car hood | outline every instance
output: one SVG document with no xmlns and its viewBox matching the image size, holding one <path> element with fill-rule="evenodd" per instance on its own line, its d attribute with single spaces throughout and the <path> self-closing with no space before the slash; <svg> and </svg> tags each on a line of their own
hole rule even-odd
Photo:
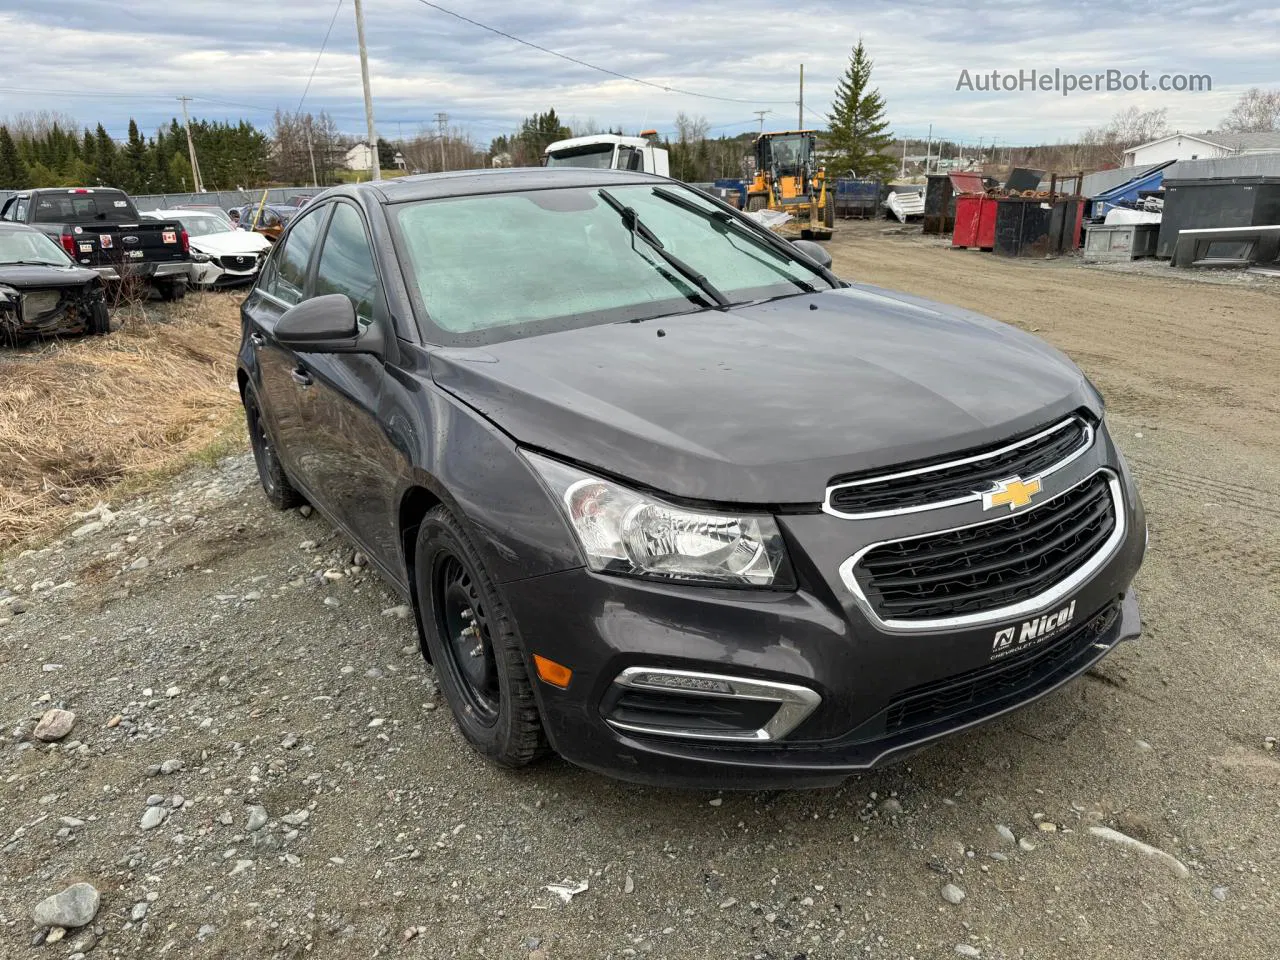
<svg viewBox="0 0 1280 960">
<path fill-rule="evenodd" d="M 89 283 L 97 279 L 96 271 L 75 266 L 8 265 L 0 264 L 0 284 L 20 289 L 75 286 Z"/>
<path fill-rule="evenodd" d="M 270 248 L 270 241 L 258 234 L 240 230 L 230 230 L 224 233 L 204 235 L 190 238 L 191 247 L 200 252 L 216 256 L 231 255 L 246 255 L 255 256 L 263 250 Z"/>
<path fill-rule="evenodd" d="M 1083 406 L 1101 414 L 1099 397 L 1070 359 L 1037 338 L 977 314 L 858 284 L 845 289 L 638 323 L 606 324 L 472 348 L 433 352 L 430 365 L 436 383 L 486 416 L 517 441 L 675 496 L 730 503 L 817 503 L 831 477 L 977 448 L 1038 427 Z"/>
</svg>

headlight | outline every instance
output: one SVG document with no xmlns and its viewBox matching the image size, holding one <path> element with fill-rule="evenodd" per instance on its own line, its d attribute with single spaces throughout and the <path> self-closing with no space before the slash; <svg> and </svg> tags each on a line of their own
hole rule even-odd
<svg viewBox="0 0 1280 960">
<path fill-rule="evenodd" d="M 190 255 L 193 262 L 202 263 L 209 262 L 212 258 L 208 255 L 192 249 Z"/>
<path fill-rule="evenodd" d="M 554 494 L 572 527 L 591 569 L 602 572 L 671 580 L 742 586 L 790 588 L 796 585 L 780 532 L 772 517 L 765 515 L 744 516 L 706 512 L 679 507 L 534 453 L 522 453 Z"/>
</svg>

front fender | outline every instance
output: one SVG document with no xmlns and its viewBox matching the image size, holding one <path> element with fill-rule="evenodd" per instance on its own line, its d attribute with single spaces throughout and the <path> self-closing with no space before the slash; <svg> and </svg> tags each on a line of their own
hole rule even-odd
<svg viewBox="0 0 1280 960">
<path fill-rule="evenodd" d="M 392 444 L 405 454 L 409 467 L 396 492 L 396 504 L 402 506 L 415 488 L 424 489 L 450 509 L 465 524 L 480 550 L 490 575 L 499 582 L 522 580 L 578 567 L 583 563 L 575 540 L 555 502 L 518 450 L 515 441 L 473 409 L 424 378 L 426 357 L 420 350 L 404 349 L 401 360 L 408 368 L 390 368 L 382 413 Z"/>
</svg>

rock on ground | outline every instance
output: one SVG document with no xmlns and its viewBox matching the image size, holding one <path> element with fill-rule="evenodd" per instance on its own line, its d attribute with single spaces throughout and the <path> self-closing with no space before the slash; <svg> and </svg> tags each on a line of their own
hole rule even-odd
<svg viewBox="0 0 1280 960">
<path fill-rule="evenodd" d="M 33 922 L 40 927 L 78 928 L 89 924 L 95 917 L 99 908 L 100 898 L 99 892 L 92 884 L 81 882 L 70 886 L 61 892 L 47 898 L 36 905 L 31 914 Z"/>
<path fill-rule="evenodd" d="M 76 716 L 73 711 L 55 708 L 45 712 L 33 731 L 33 736 L 37 739 L 47 742 L 51 742 L 59 740 L 66 736 L 74 726 Z"/>
</svg>

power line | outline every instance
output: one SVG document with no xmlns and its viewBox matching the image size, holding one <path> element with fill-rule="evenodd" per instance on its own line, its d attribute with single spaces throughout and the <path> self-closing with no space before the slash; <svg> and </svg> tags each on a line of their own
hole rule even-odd
<svg viewBox="0 0 1280 960">
<path fill-rule="evenodd" d="M 338 0 L 319 51 L 295 113 L 300 113 L 319 65 L 337 18 L 342 6 L 343 0 Z"/>
<path fill-rule="evenodd" d="M 794 102 L 789 100 L 768 100 L 733 98 L 694 92 L 643 79 L 606 68 L 521 38 L 448 9 L 428 0 L 417 0 L 421 4 L 496 35 L 558 58 L 614 77 L 671 93 L 723 102 L 746 103 L 768 102 L 777 104 Z"/>
</svg>

